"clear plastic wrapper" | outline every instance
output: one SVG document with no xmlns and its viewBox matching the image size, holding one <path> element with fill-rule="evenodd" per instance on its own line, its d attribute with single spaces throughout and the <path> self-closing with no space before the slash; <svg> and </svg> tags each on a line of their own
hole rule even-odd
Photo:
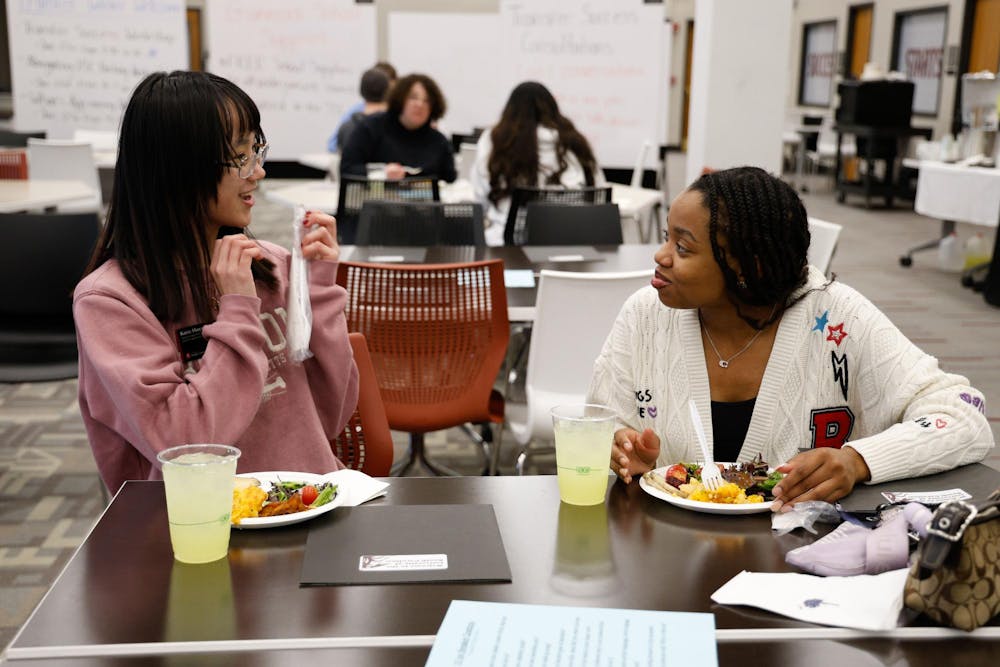
<svg viewBox="0 0 1000 667">
<path fill-rule="evenodd" d="M 806 501 L 808 502 L 795 503 L 787 512 L 777 512 L 772 515 L 772 529 L 776 535 L 783 535 L 797 528 L 802 528 L 816 535 L 817 531 L 813 526 L 816 522 L 831 523 L 841 523 L 841 515 L 834 505 L 823 501 Z"/>
<path fill-rule="evenodd" d="M 308 275 L 308 264 L 302 254 L 301 246 L 302 238 L 306 230 L 303 224 L 305 210 L 303 206 L 299 205 L 294 208 L 293 219 L 293 227 L 294 239 L 291 251 L 292 253 L 288 294 L 287 298 L 288 312 L 287 335 L 290 359 L 295 362 L 301 362 L 313 356 L 309 348 L 312 324 L 311 304 L 309 298 Z"/>
</svg>

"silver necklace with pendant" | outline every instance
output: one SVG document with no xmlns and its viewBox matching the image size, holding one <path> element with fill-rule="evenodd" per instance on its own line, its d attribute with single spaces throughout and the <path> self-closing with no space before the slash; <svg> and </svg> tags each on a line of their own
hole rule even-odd
<svg viewBox="0 0 1000 667">
<path fill-rule="evenodd" d="M 711 347 L 718 359 L 718 365 L 724 369 L 728 368 L 731 362 L 750 348 L 760 335 L 763 333 L 764 329 L 758 330 L 739 351 L 727 358 L 723 358 L 713 340 L 709 331 L 702 321 L 699 310 L 698 316 L 699 318 L 699 323 L 706 336 Z M 773 308 L 769 317 L 773 316 L 775 310 Z"/>
</svg>

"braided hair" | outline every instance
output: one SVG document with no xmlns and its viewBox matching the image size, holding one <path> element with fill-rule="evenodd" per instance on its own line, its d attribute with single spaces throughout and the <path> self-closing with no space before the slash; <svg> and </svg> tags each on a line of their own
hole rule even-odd
<svg viewBox="0 0 1000 667">
<path fill-rule="evenodd" d="M 758 167 L 743 166 L 704 174 L 688 189 L 701 193 L 703 204 L 710 212 L 709 235 L 714 257 L 723 274 L 726 287 L 740 317 L 754 328 L 760 330 L 778 319 L 785 310 L 805 295 L 789 302 L 790 296 L 807 281 L 807 255 L 810 239 L 807 215 L 804 205 L 792 187 Z M 776 306 L 769 317 L 759 321 L 744 314 L 740 305 Z M 741 271 L 731 268 L 728 257 L 735 259 Z M 726 237 L 728 247 L 722 247 L 719 242 L 720 233 Z"/>
</svg>

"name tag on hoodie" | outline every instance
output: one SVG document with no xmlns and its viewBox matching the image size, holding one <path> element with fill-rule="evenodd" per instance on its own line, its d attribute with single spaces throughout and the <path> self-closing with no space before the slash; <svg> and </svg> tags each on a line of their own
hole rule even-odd
<svg viewBox="0 0 1000 667">
<path fill-rule="evenodd" d="M 201 323 L 189 327 L 178 329 L 176 333 L 181 350 L 182 357 L 185 362 L 196 360 L 202 358 L 207 347 L 207 340 L 203 337 L 202 330 L 207 323 Z"/>
</svg>

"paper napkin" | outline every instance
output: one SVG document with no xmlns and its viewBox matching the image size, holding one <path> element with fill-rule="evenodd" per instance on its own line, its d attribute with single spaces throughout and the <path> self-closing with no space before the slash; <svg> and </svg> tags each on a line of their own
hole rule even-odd
<svg viewBox="0 0 1000 667">
<path fill-rule="evenodd" d="M 342 506 L 356 506 L 364 503 L 386 494 L 389 484 L 375 479 L 360 471 L 346 468 L 322 476 L 325 481 L 333 482 L 339 486 L 338 491 L 344 495 Z"/>
<path fill-rule="evenodd" d="M 755 573 L 743 571 L 712 594 L 711 599 L 717 603 L 753 606 L 793 618 L 817 624 L 866 630 L 889 630 L 896 627 L 902 606 L 903 589 L 907 573 L 905 568 L 876 575 L 838 576 L 823 577 L 796 573 Z"/>
</svg>

